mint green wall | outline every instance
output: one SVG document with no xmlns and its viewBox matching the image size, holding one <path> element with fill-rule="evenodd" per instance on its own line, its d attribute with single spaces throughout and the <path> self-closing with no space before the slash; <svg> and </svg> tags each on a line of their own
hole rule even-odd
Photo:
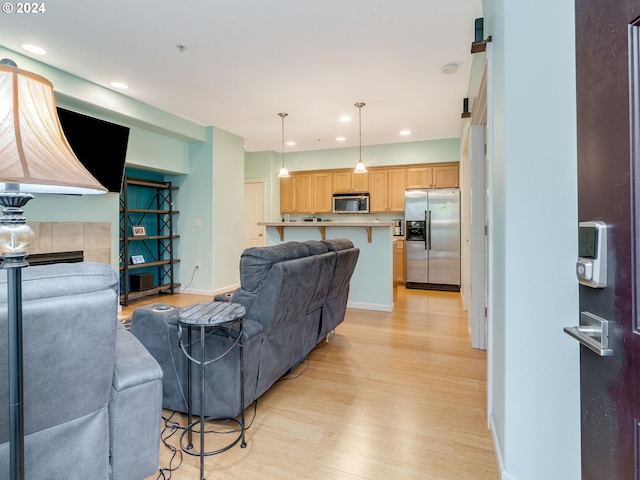
<svg viewBox="0 0 640 480">
<path fill-rule="evenodd" d="M 206 142 L 189 144 L 189 152 L 190 164 L 189 175 L 170 175 L 165 178 L 179 188 L 176 207 L 179 212 L 177 224 L 177 232 L 180 236 L 179 245 L 180 264 L 176 270 L 183 289 L 187 287 L 195 293 L 210 293 L 213 283 L 213 207 L 211 195 L 211 187 L 213 183 L 213 128 L 209 126 L 206 130 Z M 201 226 L 195 226 L 196 219 L 200 221 Z M 196 271 L 196 262 L 200 262 L 200 268 Z"/>
<path fill-rule="evenodd" d="M 126 164 L 129 167 L 148 169 L 155 172 L 189 174 L 189 143 L 136 127 L 131 127 L 127 151 Z"/>
<path fill-rule="evenodd" d="M 490 170 L 490 284 L 489 409 L 504 470 L 503 477 L 524 480 L 552 479 L 575 480 L 580 478 L 579 345 L 563 332 L 563 326 L 576 324 L 578 316 L 578 285 L 574 273 L 577 239 L 577 213 L 574 0 L 537 1 L 533 0 L 484 0 L 485 35 L 492 35 L 490 77 L 488 139 Z M 550 35 L 540 35 L 541 24 Z"/>
<path fill-rule="evenodd" d="M 214 280 L 213 285 L 214 291 L 233 285 L 239 285 L 239 260 L 244 247 L 244 139 L 221 129 L 213 128 L 213 222 Z"/>
<path fill-rule="evenodd" d="M 362 146 L 362 159 L 367 167 L 383 166 L 401 164 L 431 163 L 446 162 L 459 162 L 459 138 L 448 139 L 367 146 Z M 289 170 L 293 172 L 298 171 L 324 169 L 347 168 L 354 167 L 359 158 L 358 147 L 285 153 L 285 163 Z"/>
<path fill-rule="evenodd" d="M 180 259 L 179 276 L 183 288 L 187 287 L 190 293 L 210 294 L 239 283 L 239 273 L 238 262 L 243 249 L 243 205 L 244 169 L 243 162 L 244 150 L 242 138 L 215 127 L 206 127 L 206 142 L 191 144 L 189 148 L 190 166 L 189 175 L 167 176 L 179 189 L 177 208 L 180 212 L 177 226 L 180 237 Z M 194 270 L 197 262 L 201 262 L 198 271 Z M 200 221 L 201 226 L 196 226 L 196 220 Z"/>
</svg>

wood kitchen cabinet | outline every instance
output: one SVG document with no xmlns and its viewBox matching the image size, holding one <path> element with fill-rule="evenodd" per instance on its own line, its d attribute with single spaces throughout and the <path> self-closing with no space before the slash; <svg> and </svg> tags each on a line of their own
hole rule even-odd
<svg viewBox="0 0 640 480">
<path fill-rule="evenodd" d="M 399 169 L 388 169 L 388 212 L 404 212 L 405 204 L 406 175 L 406 170 L 403 168 Z"/>
<path fill-rule="evenodd" d="M 331 172 L 325 172 L 323 173 L 316 173 L 312 175 L 312 209 L 310 213 L 331 213 L 333 209 L 332 201 L 333 183 L 333 177 Z"/>
<path fill-rule="evenodd" d="M 457 188 L 459 185 L 459 165 L 453 165 L 451 166 L 439 166 L 433 167 L 433 188 Z"/>
<path fill-rule="evenodd" d="M 407 167 L 407 184 L 406 188 L 410 189 L 415 188 L 423 188 L 427 189 L 436 188 L 455 188 L 459 186 L 459 169 L 457 164 L 455 165 L 433 166 L 426 166 L 424 165 Z"/>
<path fill-rule="evenodd" d="M 326 170 L 295 172 L 288 178 L 280 178 L 280 210 L 282 214 L 289 213 L 311 214 L 332 212 L 332 194 L 339 193 L 370 192 L 370 212 L 375 213 L 404 212 L 404 193 L 406 188 L 457 188 L 459 183 L 458 176 L 459 167 L 457 163 L 443 164 L 428 164 L 406 165 L 394 167 L 373 167 L 365 174 L 355 174 L 352 169 Z"/>
<path fill-rule="evenodd" d="M 369 192 L 369 173 L 356 174 L 352 171 L 336 171 L 332 173 L 333 183 L 333 193 L 364 192 Z"/>
<path fill-rule="evenodd" d="M 348 171 L 339 171 L 332 173 L 333 179 L 333 193 L 344 193 L 352 191 L 351 180 L 352 176 L 352 172 Z"/>
<path fill-rule="evenodd" d="M 295 176 L 291 176 L 286 178 L 280 178 L 280 210 L 282 214 L 289 213 L 295 213 Z"/>
<path fill-rule="evenodd" d="M 282 214 L 289 213 L 331 213 L 332 209 L 332 176 L 330 172 L 314 173 L 303 173 L 293 173 L 287 178 L 280 178 L 280 210 Z"/>
<path fill-rule="evenodd" d="M 293 174 L 289 177 L 280 179 L 280 204 L 281 213 L 310 213 L 312 201 L 311 193 L 312 189 L 312 175 L 306 174 Z"/>
<path fill-rule="evenodd" d="M 370 170 L 369 173 L 370 180 L 369 184 L 370 190 L 370 212 L 386 212 L 388 207 L 388 174 L 386 170 Z"/>
<path fill-rule="evenodd" d="M 422 188 L 424 189 L 433 188 L 433 167 L 417 166 L 415 167 L 408 167 L 406 176 L 407 182 L 406 188 L 410 189 L 415 188 Z"/>
<path fill-rule="evenodd" d="M 396 260 L 397 268 L 396 279 L 398 283 L 404 284 L 405 282 L 405 240 L 398 239 L 397 244 Z"/>
<path fill-rule="evenodd" d="M 393 169 L 373 169 L 369 171 L 370 203 L 370 210 L 372 213 L 381 212 L 404 212 L 404 193 L 406 186 L 406 168 L 395 168 Z"/>
</svg>

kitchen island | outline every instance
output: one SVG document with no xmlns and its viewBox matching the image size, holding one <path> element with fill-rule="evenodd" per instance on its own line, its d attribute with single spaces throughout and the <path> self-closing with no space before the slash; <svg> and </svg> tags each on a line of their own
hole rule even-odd
<svg viewBox="0 0 640 480">
<path fill-rule="evenodd" d="M 274 245 L 290 241 L 298 241 L 346 238 L 352 241 L 354 245 L 360 249 L 360 255 L 350 285 L 348 308 L 387 311 L 393 311 L 393 222 L 361 221 L 329 221 L 299 222 L 259 222 L 258 225 L 266 227 L 266 245 Z"/>
</svg>

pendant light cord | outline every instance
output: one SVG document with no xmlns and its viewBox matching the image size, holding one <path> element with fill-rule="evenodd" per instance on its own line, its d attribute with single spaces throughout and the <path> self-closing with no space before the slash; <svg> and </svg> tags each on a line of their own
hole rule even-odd
<svg viewBox="0 0 640 480">
<path fill-rule="evenodd" d="M 282 168 L 284 168 L 285 164 L 284 159 L 285 161 L 285 146 L 284 125 L 284 118 L 289 115 L 286 113 L 278 113 L 282 120 L 282 129 L 281 127 L 282 133 Z"/>
<path fill-rule="evenodd" d="M 363 104 L 358 104 L 359 114 L 359 160 L 362 161 L 362 156 L 361 152 L 362 148 L 362 143 L 361 136 L 362 138 L 361 131 L 362 133 L 361 122 L 361 109 Z"/>
<path fill-rule="evenodd" d="M 367 171 L 365 166 L 362 160 L 362 130 L 361 111 L 362 107 L 366 105 L 362 101 L 354 104 L 358 108 L 359 114 L 359 159 L 356 165 L 355 173 L 366 173 Z"/>
</svg>

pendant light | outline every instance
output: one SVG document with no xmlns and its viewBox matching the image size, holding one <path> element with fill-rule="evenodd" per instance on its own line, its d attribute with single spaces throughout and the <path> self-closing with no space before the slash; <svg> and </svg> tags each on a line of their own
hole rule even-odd
<svg viewBox="0 0 640 480">
<path fill-rule="evenodd" d="M 290 177 L 288 170 L 285 166 L 284 159 L 285 155 L 285 151 L 284 149 L 285 145 L 284 136 L 284 121 L 285 117 L 289 114 L 285 113 L 278 113 L 282 120 L 282 164 L 278 177 L 282 178 L 286 178 Z"/>
<path fill-rule="evenodd" d="M 362 153 L 361 155 L 362 148 L 361 131 L 362 133 L 361 122 L 361 108 L 365 106 L 365 103 L 359 102 L 355 104 L 359 111 L 359 160 L 356 165 L 354 173 L 367 173 L 366 167 L 362 160 Z"/>
</svg>

